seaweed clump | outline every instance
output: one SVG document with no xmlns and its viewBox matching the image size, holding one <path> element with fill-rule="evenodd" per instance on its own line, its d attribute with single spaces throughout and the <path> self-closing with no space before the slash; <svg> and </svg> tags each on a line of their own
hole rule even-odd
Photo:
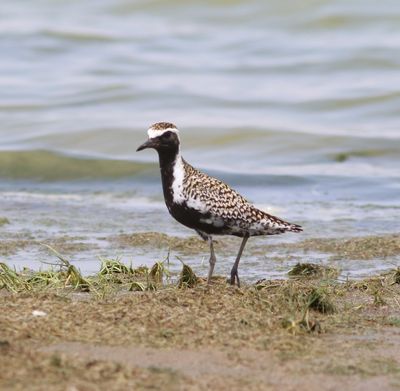
<svg viewBox="0 0 400 391">
<path fill-rule="evenodd" d="M 12 292 L 17 292 L 21 290 L 29 290 L 30 285 L 25 282 L 17 272 L 4 263 L 0 262 L 0 289 L 5 289 Z"/>
<path fill-rule="evenodd" d="M 4 225 L 10 224 L 10 222 L 8 218 L 4 217 L 0 217 L 0 227 Z"/>
<path fill-rule="evenodd" d="M 297 263 L 288 273 L 289 277 L 294 278 L 336 278 L 339 274 L 339 270 L 334 268 L 329 267 L 311 263 Z"/>
<path fill-rule="evenodd" d="M 348 239 L 307 239 L 302 242 L 291 245 L 292 248 L 299 248 L 305 251 L 317 251 L 325 253 L 331 253 L 335 254 L 330 259 L 344 259 L 367 260 L 377 258 L 386 258 L 400 254 L 400 235 L 396 234 L 389 234 L 391 235 L 379 236 L 374 236 L 356 237 Z"/>
<path fill-rule="evenodd" d="M 397 268 L 393 273 L 393 283 L 398 284 L 400 284 L 400 268 Z"/>
<path fill-rule="evenodd" d="M 199 279 L 190 267 L 184 263 L 182 269 L 178 283 L 178 287 L 181 288 L 192 288 L 196 286 L 199 282 Z"/>
<path fill-rule="evenodd" d="M 336 312 L 336 308 L 330 298 L 328 293 L 325 289 L 321 288 L 313 288 L 307 296 L 307 307 L 322 313 L 323 314 L 332 314 Z"/>
</svg>

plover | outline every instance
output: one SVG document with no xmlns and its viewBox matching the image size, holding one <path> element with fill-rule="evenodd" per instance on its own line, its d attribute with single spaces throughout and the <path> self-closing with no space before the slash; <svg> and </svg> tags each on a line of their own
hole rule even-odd
<svg viewBox="0 0 400 391">
<path fill-rule="evenodd" d="M 194 168 L 183 159 L 181 155 L 179 133 L 177 128 L 173 123 L 161 122 L 153 125 L 148 129 L 148 140 L 137 148 L 137 152 L 151 147 L 158 152 L 162 183 L 165 202 L 170 214 L 180 223 L 196 231 L 204 240 L 208 241 L 210 248 L 208 283 L 210 283 L 216 261 L 213 243 L 213 235 L 233 235 L 243 238 L 235 261 L 231 271 L 230 283 L 240 285 L 238 267 L 241 256 L 249 236 L 274 235 L 289 232 L 302 232 L 301 226 L 289 223 L 256 208 L 238 193 L 223 182 L 204 173 Z"/>
</svg>

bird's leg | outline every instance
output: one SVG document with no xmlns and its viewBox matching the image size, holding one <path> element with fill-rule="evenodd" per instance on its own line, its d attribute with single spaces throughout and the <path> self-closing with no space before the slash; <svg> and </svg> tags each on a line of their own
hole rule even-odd
<svg viewBox="0 0 400 391">
<path fill-rule="evenodd" d="M 234 264 L 231 270 L 231 278 L 230 283 L 231 285 L 235 285 L 235 279 L 236 279 L 238 287 L 240 287 L 240 282 L 238 274 L 238 267 L 241 256 L 249 236 L 244 236 L 242 242 L 237 256 Z"/>
<path fill-rule="evenodd" d="M 216 261 L 216 257 L 215 256 L 212 236 L 205 233 L 199 230 L 195 230 L 197 233 L 203 240 L 208 241 L 210 248 L 209 270 L 208 275 L 207 283 L 209 284 L 211 283 L 211 279 Z"/>
<path fill-rule="evenodd" d="M 209 284 L 211 283 L 211 279 L 216 261 L 216 259 L 214 251 L 213 241 L 211 235 L 210 237 L 209 235 L 208 240 L 210 246 L 210 250 L 209 269 L 207 283 Z"/>
</svg>

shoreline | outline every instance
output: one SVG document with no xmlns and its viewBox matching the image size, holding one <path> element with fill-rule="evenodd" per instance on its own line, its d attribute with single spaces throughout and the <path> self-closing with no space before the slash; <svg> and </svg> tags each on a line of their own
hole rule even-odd
<svg viewBox="0 0 400 391">
<path fill-rule="evenodd" d="M 103 236 L 95 239 L 83 236 L 55 235 L 48 235 L 47 239 L 37 239 L 30 234 L 8 232 L 0 241 L 0 260 L 12 267 L 16 266 L 16 270 L 21 270 L 27 267 L 34 270 L 48 270 L 57 258 L 49 247 L 61 254 L 82 271 L 85 276 L 95 273 L 103 259 L 120 259 L 126 265 L 133 264 L 134 268 L 142 265 L 152 266 L 155 260 L 169 258 L 171 271 L 178 274 L 182 261 L 189 264 L 199 275 L 205 275 L 208 262 L 208 245 L 197 236 L 173 236 L 162 233 L 150 232 L 120 233 L 116 235 Z M 342 278 L 361 279 L 373 274 L 380 273 L 400 265 L 400 234 L 385 234 L 335 238 L 308 238 L 296 241 L 273 243 L 255 238 L 247 246 L 241 269 L 242 277 L 253 283 L 261 278 L 287 278 L 287 272 L 297 263 L 309 262 L 340 269 Z M 227 271 L 240 243 L 240 239 L 231 237 L 218 237 L 215 246 L 217 254 L 217 267 L 220 273 Z"/>
<path fill-rule="evenodd" d="M 378 383 L 381 390 L 394 390 L 400 383 L 400 354 L 396 347 L 400 342 L 400 270 L 358 281 L 336 282 L 329 269 L 310 266 L 299 268 L 289 280 L 264 280 L 257 284 L 247 284 L 240 289 L 227 285 L 224 277 L 214 277 L 211 287 L 188 270 L 180 278 L 181 284 L 172 283 L 162 264 L 156 263 L 152 269 L 128 269 L 121 264 L 108 262 L 92 280 L 78 275 L 65 264 L 57 281 L 50 282 L 37 273 L 27 278 L 33 289 L 23 285 L 14 291 L 0 289 L 0 363 L 3 369 L 0 379 L 0 388 L 6 390 L 41 389 L 50 387 L 55 390 L 120 390 L 127 389 L 204 390 L 208 389 L 291 390 L 297 389 L 324 390 L 340 388 L 374 390 Z"/>
</svg>

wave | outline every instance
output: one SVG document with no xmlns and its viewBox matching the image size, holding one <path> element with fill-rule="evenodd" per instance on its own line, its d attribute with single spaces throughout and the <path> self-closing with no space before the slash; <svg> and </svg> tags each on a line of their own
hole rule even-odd
<svg viewBox="0 0 400 391">
<path fill-rule="evenodd" d="M 0 151 L 0 177 L 6 179 L 44 181 L 46 182 L 80 180 L 89 179 L 93 180 L 100 179 L 115 179 L 132 176 L 136 176 L 146 172 L 150 174 L 156 171 L 156 164 L 118 160 L 114 160 L 68 156 L 44 150 L 36 150 L 32 151 Z"/>
<path fill-rule="evenodd" d="M 365 181 L 392 178 L 398 175 L 396 170 L 389 166 L 377 166 L 371 162 L 363 161 L 363 159 L 372 159 L 393 154 L 393 150 L 360 150 L 345 151 L 328 156 L 315 162 L 303 163 L 299 166 L 279 163 L 271 164 L 262 164 L 255 166 L 237 166 L 227 163 L 227 159 L 223 160 L 214 159 L 211 165 L 204 164 L 205 159 L 194 159 L 194 166 L 234 186 L 242 186 L 257 187 L 266 185 L 275 187 L 298 186 L 308 186 L 326 181 L 342 183 L 357 179 Z M 57 182 L 86 181 L 108 181 L 128 179 L 145 183 L 160 184 L 158 161 L 145 162 L 103 157 L 95 157 L 70 155 L 48 150 L 27 150 L 11 151 L 5 150 L 0 152 L 0 178 L 13 181 L 18 180 L 34 182 Z"/>
<path fill-rule="evenodd" d="M 0 151 L 0 178 L 12 180 L 25 180 L 37 182 L 62 182 L 90 180 L 94 181 L 115 180 L 127 178 L 146 179 L 146 181 L 159 183 L 159 171 L 157 162 L 151 163 L 115 159 L 80 157 L 67 155 L 45 150 L 29 150 L 27 151 Z M 243 185 L 256 186 L 260 184 L 260 179 L 268 180 L 268 183 L 273 184 L 299 185 L 309 181 L 304 177 L 284 173 L 275 176 L 270 173 L 232 172 L 221 167 L 206 169 L 210 174 L 232 183 Z"/>
</svg>

